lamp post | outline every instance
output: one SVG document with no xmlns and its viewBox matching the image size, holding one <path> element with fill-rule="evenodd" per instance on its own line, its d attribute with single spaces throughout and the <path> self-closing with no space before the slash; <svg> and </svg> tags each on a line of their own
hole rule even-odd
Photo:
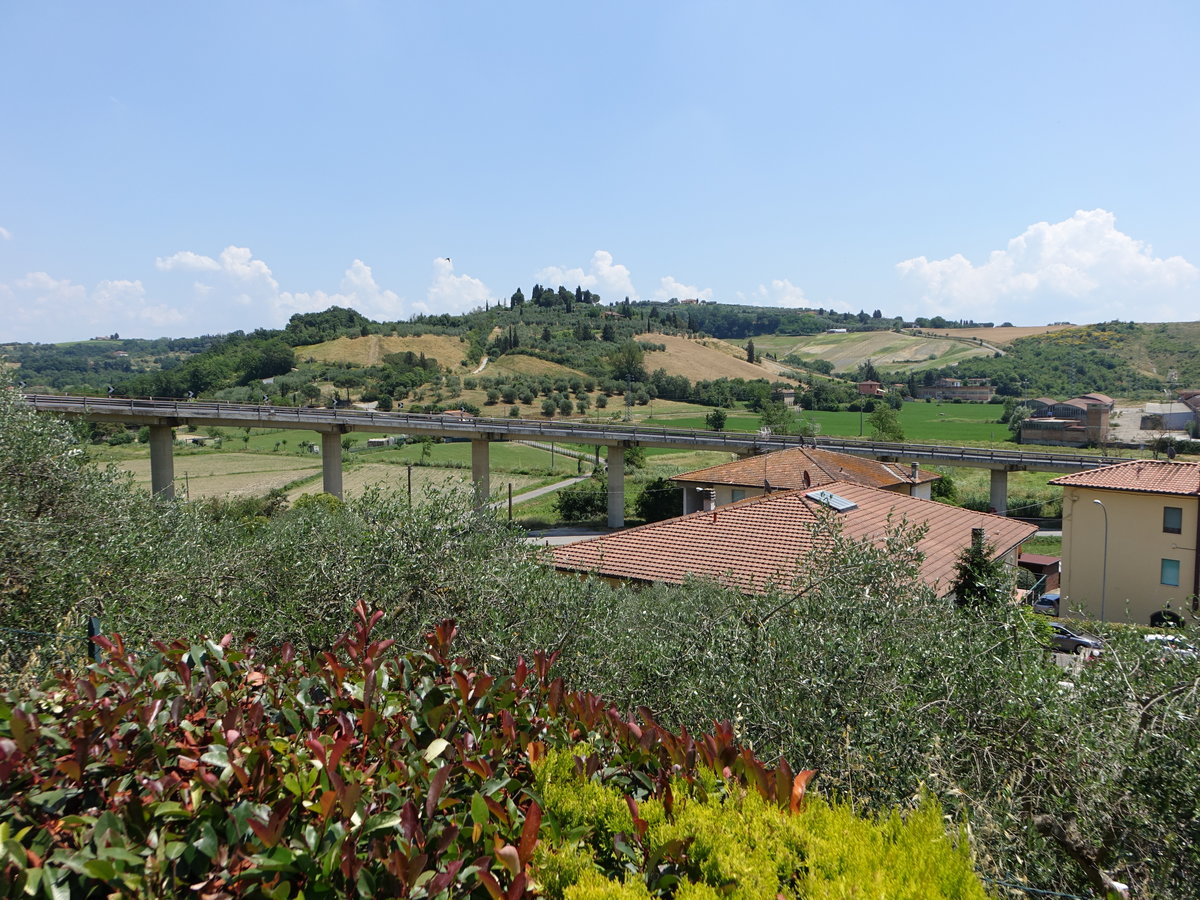
<svg viewBox="0 0 1200 900">
<path fill-rule="evenodd" d="M 1106 621 L 1105 616 L 1106 592 L 1107 566 L 1108 530 L 1108 522 L 1107 509 L 1101 500 L 1096 499 L 1092 502 L 1099 506 L 1104 514 L 1104 538 L 1102 568 L 1102 591 L 1100 615 L 1101 622 Z"/>
</svg>

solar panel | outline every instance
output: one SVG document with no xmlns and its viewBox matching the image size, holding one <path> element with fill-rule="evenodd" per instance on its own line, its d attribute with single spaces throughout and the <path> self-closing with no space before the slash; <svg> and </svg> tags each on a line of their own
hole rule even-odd
<svg viewBox="0 0 1200 900">
<path fill-rule="evenodd" d="M 825 490 L 819 490 L 806 493 L 807 497 L 828 507 L 836 511 L 841 512 L 857 508 L 857 504 L 850 500 Z"/>
</svg>

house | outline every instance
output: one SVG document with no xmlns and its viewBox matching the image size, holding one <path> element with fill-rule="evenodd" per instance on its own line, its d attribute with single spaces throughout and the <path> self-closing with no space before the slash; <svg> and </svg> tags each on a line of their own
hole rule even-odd
<svg viewBox="0 0 1200 900">
<path fill-rule="evenodd" d="M 936 378 L 932 385 L 918 385 L 913 388 L 914 396 L 918 399 L 959 400 L 966 402 L 987 402 L 993 397 L 993 390 L 990 379 L 982 378 L 963 379 L 948 377 Z"/>
<path fill-rule="evenodd" d="M 857 383 L 857 390 L 860 395 L 870 397 L 884 397 L 886 393 L 881 382 L 870 380 Z"/>
<path fill-rule="evenodd" d="M 1200 550 L 1197 543 L 1200 512 L 1200 463 L 1173 461 L 1135 460 L 1055 478 L 1048 483 L 1063 487 L 1063 535 L 1062 610 L 1084 609 L 1089 617 L 1147 625 L 1155 613 L 1168 608 L 1181 613 L 1197 612 L 1197 595 L 1200 590 Z"/>
<path fill-rule="evenodd" d="M 1200 434 L 1200 390 L 1192 389 L 1181 389 L 1176 392 L 1182 402 L 1192 414 L 1193 422 L 1194 434 Z"/>
<path fill-rule="evenodd" d="M 959 554 L 971 545 L 973 529 L 982 528 L 994 555 L 1015 565 L 1019 545 L 1037 532 L 1035 526 L 991 514 L 973 511 L 842 480 L 816 489 L 779 492 L 559 547 L 553 550 L 553 564 L 558 571 L 595 574 L 612 581 L 682 584 L 688 576 L 707 578 L 748 593 L 765 593 L 772 586 L 788 586 L 801 574 L 805 556 L 828 545 L 827 518 L 834 517 L 847 538 L 872 540 L 881 546 L 890 530 L 902 521 L 927 527 L 916 547 L 923 555 L 918 577 L 942 596 L 950 593 Z"/>
<path fill-rule="evenodd" d="M 1020 442 L 1048 445 L 1083 446 L 1102 444 L 1108 440 L 1110 414 L 1115 402 L 1111 397 L 1098 393 L 1089 393 L 1059 403 L 1049 398 L 1041 398 L 1025 403 L 1031 410 L 1029 416 L 1020 423 Z"/>
<path fill-rule="evenodd" d="M 942 477 L 936 473 L 921 470 L 915 465 L 879 462 L 866 458 L 814 448 L 795 448 L 751 457 L 674 476 L 670 479 L 680 485 L 684 492 L 683 511 L 688 513 L 712 506 L 724 506 L 743 499 L 781 490 L 819 488 L 835 482 L 845 481 L 929 499 L 932 483 Z"/>
</svg>

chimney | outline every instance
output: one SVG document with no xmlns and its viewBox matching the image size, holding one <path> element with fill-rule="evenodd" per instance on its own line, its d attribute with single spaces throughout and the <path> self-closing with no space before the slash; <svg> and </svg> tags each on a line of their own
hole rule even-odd
<svg viewBox="0 0 1200 900">
<path fill-rule="evenodd" d="M 973 549 L 979 550 L 983 547 L 985 539 L 985 530 L 981 527 L 972 528 L 972 536 L 971 540 Z"/>
<path fill-rule="evenodd" d="M 911 465 L 911 479 L 914 483 L 918 480 L 919 474 L 919 468 L 918 463 L 914 462 Z"/>
<path fill-rule="evenodd" d="M 711 489 L 706 489 L 701 492 L 703 508 L 703 511 L 714 511 L 714 522 L 715 520 L 715 490 Z"/>
</svg>

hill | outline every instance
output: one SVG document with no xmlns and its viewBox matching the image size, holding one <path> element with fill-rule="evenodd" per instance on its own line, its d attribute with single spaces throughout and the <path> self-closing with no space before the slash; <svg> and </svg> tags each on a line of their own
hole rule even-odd
<svg viewBox="0 0 1200 900">
<path fill-rule="evenodd" d="M 679 336 L 655 333 L 637 334 L 638 341 L 666 345 L 666 350 L 646 354 L 645 365 L 648 370 L 665 369 L 668 375 L 683 376 L 693 381 L 723 378 L 763 379 L 793 381 L 780 374 L 783 367 L 772 363 L 763 365 L 747 363 L 743 349 L 716 339 L 691 339 Z"/>
<path fill-rule="evenodd" d="M 1037 336 L 1076 327 L 1068 324 L 1033 326 L 1003 326 L 931 330 L 923 329 L 923 333 L 931 333 L 947 337 L 978 339 L 994 345 L 1004 345 L 1018 339 Z"/>
<path fill-rule="evenodd" d="M 519 353 L 510 353 L 493 360 L 490 359 L 482 374 L 491 375 L 503 374 L 558 377 L 585 377 L 583 372 L 551 361 Z"/>
<path fill-rule="evenodd" d="M 952 365 L 963 359 L 992 355 L 992 350 L 940 337 L 921 337 L 889 331 L 868 331 L 842 334 L 822 334 L 807 336 L 781 335 L 757 335 L 753 339 L 759 352 L 771 352 L 780 360 L 792 354 L 806 361 L 826 360 L 837 372 L 852 372 L 869 359 L 878 367 L 900 372 L 921 371 L 928 368 Z"/>
<path fill-rule="evenodd" d="M 310 358 L 322 362 L 348 363 L 357 366 L 372 366 L 381 364 L 384 357 L 390 354 L 410 352 L 437 360 L 444 367 L 466 371 L 474 368 L 467 364 L 465 357 L 468 347 L 464 340 L 456 336 L 427 334 L 419 336 L 402 336 L 373 334 L 359 337 L 341 337 L 313 345 L 297 347 L 295 351 L 298 359 Z"/>
</svg>

